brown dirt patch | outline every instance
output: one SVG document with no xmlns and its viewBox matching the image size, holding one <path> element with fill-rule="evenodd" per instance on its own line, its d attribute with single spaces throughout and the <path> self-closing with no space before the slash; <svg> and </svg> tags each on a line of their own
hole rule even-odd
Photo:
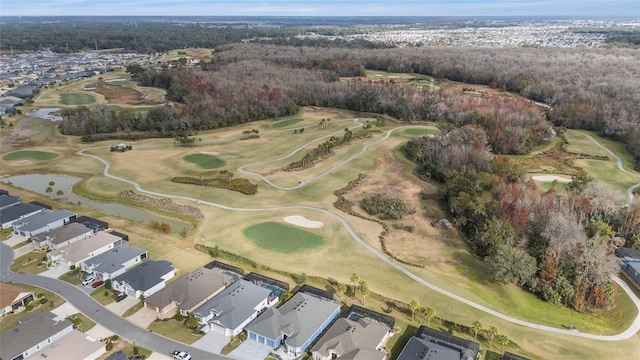
<svg viewBox="0 0 640 360">
<path fill-rule="evenodd" d="M 10 152 L 26 148 L 41 146 L 45 145 L 49 146 L 64 145 L 67 140 L 56 132 L 57 122 L 25 116 L 18 121 L 14 118 L 6 118 L 7 122 L 11 121 L 14 126 L 10 128 L 10 132 L 2 136 L 0 140 L 0 152 L 4 154 Z"/>
<path fill-rule="evenodd" d="M 402 174 L 406 166 L 395 158 L 391 152 L 386 151 L 376 156 L 376 164 L 356 188 L 344 195 L 351 204 L 353 209 L 364 216 L 371 217 L 359 205 L 363 197 L 372 194 L 379 194 L 385 197 L 399 198 L 411 209 L 416 211 L 412 214 L 408 214 L 397 220 L 390 220 L 386 221 L 390 229 L 386 239 L 386 246 L 388 251 L 400 259 L 414 263 L 429 265 L 445 261 L 449 256 L 443 256 L 447 246 L 444 241 L 445 236 L 450 236 L 454 230 L 445 230 L 433 228 L 430 224 L 433 219 L 426 216 L 420 202 L 420 193 L 428 187 L 419 180 L 405 178 Z M 403 229 L 406 227 L 414 227 L 412 232 Z"/>
<path fill-rule="evenodd" d="M 93 84 L 87 86 L 90 88 L 95 88 L 93 91 L 104 96 L 107 102 L 114 104 L 128 104 L 132 105 L 155 104 L 155 102 L 150 102 L 145 100 L 146 94 L 143 93 L 134 89 L 120 86 L 107 84 Z"/>
</svg>

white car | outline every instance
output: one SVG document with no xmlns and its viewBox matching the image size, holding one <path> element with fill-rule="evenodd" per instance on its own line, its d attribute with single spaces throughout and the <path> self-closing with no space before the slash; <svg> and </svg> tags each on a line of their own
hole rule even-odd
<svg viewBox="0 0 640 360">
<path fill-rule="evenodd" d="M 82 285 L 86 286 L 94 282 L 95 281 L 95 277 L 93 275 L 89 275 L 83 280 Z"/>
<path fill-rule="evenodd" d="M 184 351 L 174 351 L 173 354 L 173 359 L 176 360 L 189 360 L 191 359 L 191 355 L 188 353 Z"/>
</svg>

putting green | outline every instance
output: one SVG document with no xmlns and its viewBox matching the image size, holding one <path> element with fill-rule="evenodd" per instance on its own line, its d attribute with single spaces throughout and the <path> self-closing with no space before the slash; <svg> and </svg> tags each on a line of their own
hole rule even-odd
<svg viewBox="0 0 640 360">
<path fill-rule="evenodd" d="M 66 93 L 60 94 L 59 103 L 66 105 L 83 105 L 92 103 L 96 101 L 95 97 L 93 95 L 82 93 Z"/>
<path fill-rule="evenodd" d="M 212 155 L 202 154 L 192 154 L 184 157 L 183 159 L 188 162 L 192 163 L 202 168 L 207 169 L 212 169 L 224 167 L 226 163 L 225 161 L 217 157 Z"/>
<path fill-rule="evenodd" d="M 323 244 L 323 238 L 319 235 L 274 222 L 267 222 L 254 225 L 245 229 L 243 233 L 257 245 L 267 249 L 285 253 L 290 253 L 317 247 Z"/>
<path fill-rule="evenodd" d="M 300 118 L 296 119 L 290 119 L 277 122 L 271 125 L 275 128 L 280 128 L 295 124 L 304 120 Z"/>
<path fill-rule="evenodd" d="M 37 151 L 23 150 L 25 151 L 18 151 L 7 154 L 3 156 L 3 159 L 8 161 L 19 160 L 50 160 L 55 158 L 59 156 L 59 154 L 49 152 Z"/>
<path fill-rule="evenodd" d="M 423 135 L 431 135 L 436 133 L 440 130 L 437 129 L 427 128 L 410 128 L 412 129 L 408 129 L 404 130 L 404 133 L 408 135 L 422 136 Z"/>
</svg>

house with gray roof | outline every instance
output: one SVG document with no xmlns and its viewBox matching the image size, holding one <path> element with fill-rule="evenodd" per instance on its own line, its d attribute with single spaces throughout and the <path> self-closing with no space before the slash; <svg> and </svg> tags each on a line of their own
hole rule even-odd
<svg viewBox="0 0 640 360">
<path fill-rule="evenodd" d="M 14 327 L 0 333 L 0 359 L 14 360 L 27 358 L 33 355 L 42 349 L 59 340 L 73 331 L 73 323 L 67 319 L 59 319 L 53 313 L 40 311 L 36 310 L 28 314 Z"/>
<path fill-rule="evenodd" d="M 74 222 L 62 226 L 36 235 L 31 238 L 33 244 L 35 248 L 42 248 L 46 247 L 53 250 L 59 247 L 63 247 L 74 242 L 93 235 L 94 231 L 83 224 Z"/>
<path fill-rule="evenodd" d="M 21 199 L 19 197 L 8 195 L 1 195 L 0 198 L 0 211 L 4 211 L 4 209 L 21 203 Z"/>
<path fill-rule="evenodd" d="M 14 223 L 18 222 L 24 218 L 25 218 L 38 213 L 46 210 L 42 207 L 34 204 L 28 203 L 22 203 L 7 208 L 0 211 L 0 224 L 2 229 L 6 229 L 12 227 Z"/>
<path fill-rule="evenodd" d="M 196 309 L 193 313 L 200 321 L 203 331 L 215 331 L 223 334 L 227 336 L 236 336 L 241 333 L 247 324 L 257 317 L 259 313 L 272 306 L 278 302 L 278 298 L 271 290 L 242 279 L 240 279 Z"/>
<path fill-rule="evenodd" d="M 480 352 L 479 344 L 450 334 L 445 332 L 436 330 L 423 326 L 418 329 L 415 335 L 411 337 L 396 360 L 476 360 Z"/>
<path fill-rule="evenodd" d="M 112 289 L 123 292 L 130 296 L 137 298 L 143 297 L 146 298 L 165 287 L 167 280 L 175 276 L 175 270 L 171 262 L 164 260 L 155 261 L 153 260 L 148 260 L 112 279 Z"/>
<path fill-rule="evenodd" d="M 59 247 L 54 250 L 47 252 L 46 255 L 49 261 L 56 261 L 63 265 L 70 267 L 73 266 L 79 267 L 82 262 L 116 247 L 122 244 L 124 240 L 120 237 L 104 231 L 100 231 L 87 237 L 81 239 L 63 247 Z"/>
<path fill-rule="evenodd" d="M 30 216 L 21 219 L 13 224 L 14 232 L 26 238 L 30 238 L 36 235 L 50 230 L 51 229 L 62 226 L 72 221 L 77 217 L 76 213 L 66 210 L 54 211 L 40 212 Z"/>
<path fill-rule="evenodd" d="M 640 250 L 635 249 L 631 248 L 620 248 L 615 250 L 615 254 L 619 259 L 620 265 L 623 271 L 624 275 L 631 279 L 636 285 L 636 286 L 640 287 Z"/>
<path fill-rule="evenodd" d="M 391 330 L 388 326 L 377 321 L 371 318 L 364 317 L 360 317 L 355 320 L 342 317 L 337 319 L 316 343 L 310 351 L 314 360 L 331 360 L 335 359 L 348 360 L 387 360 L 387 354 L 381 350 L 387 340 L 391 335 Z"/>
<path fill-rule="evenodd" d="M 248 338 L 266 345 L 272 349 L 282 345 L 285 352 L 290 356 L 298 357 L 303 354 L 311 344 L 331 323 L 340 313 L 340 308 L 336 301 L 306 293 L 298 292 L 278 309 L 269 308 L 247 327 Z"/>
<path fill-rule="evenodd" d="M 177 308 L 183 316 L 199 307 L 222 291 L 229 285 L 233 283 L 234 279 L 230 276 L 217 269 L 210 269 L 202 267 L 177 279 L 159 291 L 145 299 L 145 306 L 150 308 L 159 313 L 164 314 L 173 309 Z"/>
<path fill-rule="evenodd" d="M 119 245 L 111 249 L 81 262 L 80 265 L 83 271 L 94 275 L 96 279 L 103 280 L 112 279 L 124 273 L 129 268 L 147 259 L 148 255 L 146 250 L 131 246 Z"/>
</svg>

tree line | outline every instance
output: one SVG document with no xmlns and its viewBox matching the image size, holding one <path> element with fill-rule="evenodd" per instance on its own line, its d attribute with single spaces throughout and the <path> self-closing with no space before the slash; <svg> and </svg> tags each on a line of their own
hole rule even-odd
<svg viewBox="0 0 640 360">
<path fill-rule="evenodd" d="M 620 200 L 614 192 L 583 174 L 570 183 L 567 191 L 557 193 L 553 188 L 542 195 L 532 180 L 523 180 L 524 170 L 508 159 L 493 155 L 486 132 L 477 126 L 468 125 L 430 137 L 414 138 L 406 144 L 405 150 L 408 157 L 420 165 L 419 174 L 442 182 L 441 200 L 446 203 L 457 224 L 467 235 L 467 241 L 472 250 L 486 262 L 492 275 L 496 280 L 509 284 L 517 284 L 550 302 L 560 303 L 578 310 L 605 308 L 611 305 L 613 290 L 608 276 L 617 273 L 617 261 L 613 253 L 618 246 L 638 246 L 640 227 L 640 203 L 636 202 L 629 207 L 619 207 Z"/>
</svg>

